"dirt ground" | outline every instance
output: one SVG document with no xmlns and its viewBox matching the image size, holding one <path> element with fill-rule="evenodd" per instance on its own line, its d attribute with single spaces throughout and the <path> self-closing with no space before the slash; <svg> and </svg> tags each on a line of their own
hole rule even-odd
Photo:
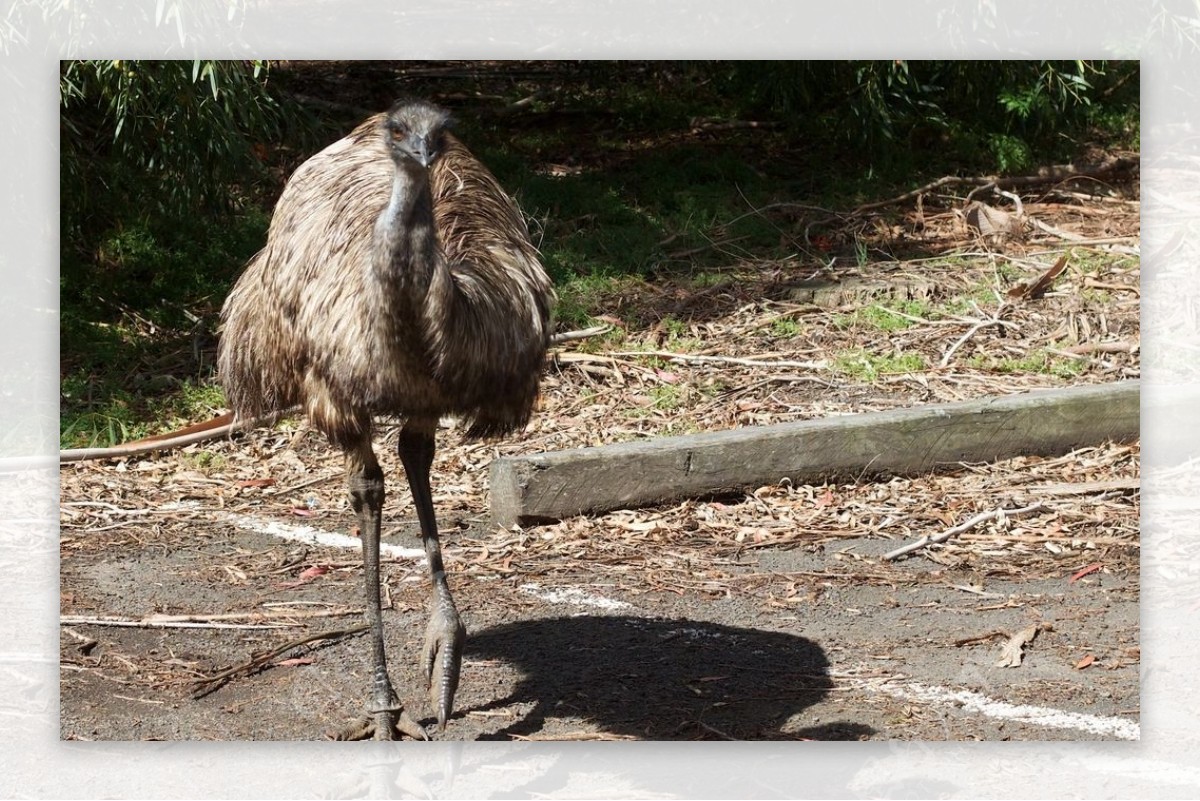
<svg viewBox="0 0 1200 801">
<path fill-rule="evenodd" d="M 1114 731 L 1061 728 L 987 716 L 957 700 L 919 697 L 916 686 L 970 690 L 993 699 L 1134 721 L 1138 718 L 1138 595 L 1136 568 L 1095 574 L 1068 585 L 1067 578 L 987 580 L 981 596 L 974 570 L 947 570 L 922 557 L 884 571 L 872 565 L 870 584 L 856 578 L 810 579 L 812 600 L 775 606 L 739 594 L 728 598 L 657 591 L 621 592 L 583 571 L 547 583 L 458 577 L 454 588 L 470 632 L 455 716 L 438 739 L 1001 739 L 1046 740 L 1111 739 Z M 64 740 L 294 740 L 320 738 L 363 708 L 368 680 L 367 642 L 360 636 L 290 649 L 267 670 L 235 678 L 199 700 L 191 698 L 191 681 L 310 632 L 349 626 L 358 618 L 345 616 L 278 630 L 68 626 L 63 638 L 62 733 Z M 275 601 L 292 610 L 358 607 L 360 571 L 341 567 L 298 589 L 280 589 L 278 562 L 345 564 L 349 553 L 314 547 L 282 547 L 277 539 L 230 525 L 189 526 L 189 536 L 64 564 L 63 581 L 73 595 L 72 611 L 139 618 L 151 610 L 230 612 Z M 386 615 L 392 675 L 411 710 L 432 723 L 416 668 L 426 612 L 421 571 L 396 562 L 390 566 L 392 610 Z M 740 565 L 734 577 L 768 571 L 795 578 L 829 569 L 830 551 L 764 549 Z M 1015 633 L 1033 621 L 1053 625 L 1036 638 L 1020 668 L 996 667 L 1004 632 Z M 881 540 L 841 541 L 837 550 L 864 556 L 881 552 Z M 215 572 L 256 573 L 237 588 L 213 582 Z M 1072 667 L 1089 654 L 1099 660 L 1083 671 Z"/>
<path fill-rule="evenodd" d="M 1137 177 L 1122 185 L 1057 184 L 1023 193 L 1026 213 L 1045 224 L 1009 241 L 981 241 L 965 228 L 960 195 L 929 197 L 922 212 L 904 204 L 849 221 L 842 235 L 863 245 L 870 263 L 799 258 L 777 264 L 733 264 L 720 280 L 700 287 L 685 280 L 615 283 L 598 302 L 613 330 L 556 347 L 544 381 L 542 406 L 526 433 L 500 443 L 466 443 L 451 423 L 440 434 L 433 483 L 450 581 L 469 633 L 455 714 L 437 740 L 532 740 L 1119 740 L 1139 737 L 1139 444 L 1099 443 L 1056 457 L 957 465 L 931 476 L 864 476 L 850 483 L 753 487 L 742 494 L 504 530 L 488 525 L 487 466 L 498 456 L 943 402 L 1140 376 Z M 342 726 L 366 707 L 370 655 L 361 624 L 361 560 L 337 454 L 300 419 L 165 453 L 63 464 L 61 499 L 61 738 L 71 740 L 312 740 Z M 381 422 L 375 447 L 389 481 L 384 524 L 387 639 L 392 679 L 413 717 L 432 723 L 418 667 L 429 593 L 410 501 L 395 452 L 396 424 Z M 988 513 L 1042 504 L 1027 516 L 994 515 L 940 544 L 893 562 L 879 557 L 896 547 Z M 1066 267 L 1037 298 L 1020 294 L 1062 256 Z M 262 665 L 216 678 L 260 656 Z"/>
</svg>

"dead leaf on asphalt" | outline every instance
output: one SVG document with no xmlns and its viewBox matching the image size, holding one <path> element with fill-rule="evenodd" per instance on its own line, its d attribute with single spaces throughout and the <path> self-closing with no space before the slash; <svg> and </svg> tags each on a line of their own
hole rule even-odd
<svg viewBox="0 0 1200 801">
<path fill-rule="evenodd" d="M 1051 629 L 1050 624 L 1038 623 L 1027 627 L 1009 638 L 1002 647 L 1001 657 L 995 667 L 1020 667 L 1024 656 L 1024 648 L 1027 644 L 1031 643 L 1040 631 Z"/>
</svg>

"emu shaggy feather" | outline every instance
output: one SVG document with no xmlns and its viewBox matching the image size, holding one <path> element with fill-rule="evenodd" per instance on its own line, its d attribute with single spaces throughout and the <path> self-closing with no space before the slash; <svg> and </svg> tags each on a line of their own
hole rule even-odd
<svg viewBox="0 0 1200 801">
<path fill-rule="evenodd" d="M 371 269 L 374 225 L 390 199 L 395 168 L 380 132 L 385 115 L 372 116 L 344 138 L 310 158 L 291 176 L 275 209 L 265 248 L 253 258 L 224 305 L 219 371 L 231 407 L 241 417 L 256 416 L 302 404 L 312 423 L 338 444 L 357 440 L 369 427 L 370 415 L 423 416 L 457 415 L 468 421 L 470 436 L 497 436 L 524 427 L 533 406 L 547 345 L 553 293 L 518 208 L 470 151 L 450 134 L 430 176 L 437 241 L 443 255 L 428 278 L 425 297 L 409 295 Z"/>
</svg>

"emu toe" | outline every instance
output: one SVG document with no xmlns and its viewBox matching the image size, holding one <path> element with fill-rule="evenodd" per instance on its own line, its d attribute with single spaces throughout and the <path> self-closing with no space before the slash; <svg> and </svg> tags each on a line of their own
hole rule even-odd
<svg viewBox="0 0 1200 801">
<path fill-rule="evenodd" d="M 431 704 L 436 712 L 439 731 L 443 731 L 453 708 L 453 702 L 460 676 L 463 647 L 466 635 L 465 627 L 448 595 L 439 598 L 435 595 L 432 616 L 427 626 L 423 654 L 424 669 Z"/>
<path fill-rule="evenodd" d="M 410 717 L 405 709 L 376 711 L 372 716 L 362 717 L 351 721 L 343 728 L 327 732 L 327 738 L 336 741 L 353 741 L 371 739 L 387 741 L 399 739 L 399 735 L 405 735 L 413 739 L 430 740 L 425 728 Z"/>
</svg>

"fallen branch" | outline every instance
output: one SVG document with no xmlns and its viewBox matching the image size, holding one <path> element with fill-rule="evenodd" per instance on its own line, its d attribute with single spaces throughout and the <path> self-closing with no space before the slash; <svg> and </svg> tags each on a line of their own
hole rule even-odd
<svg viewBox="0 0 1200 801">
<path fill-rule="evenodd" d="M 242 624 L 180 620 L 131 619 L 77 616 L 60 616 L 60 625 L 88 625 L 122 627 L 159 628 L 241 629 L 275 629 L 289 627 L 287 623 Z"/>
<path fill-rule="evenodd" d="M 1060 483 L 1033 485 L 1028 488 L 1031 492 L 1050 495 L 1075 495 L 1114 491 L 1135 491 L 1141 489 L 1141 480 L 1137 477 L 1067 483 Z"/>
<path fill-rule="evenodd" d="M 998 637 L 1004 637 L 1006 638 L 1010 636 L 1007 632 L 997 630 L 985 634 L 964 638 L 953 641 L 954 647 L 961 647 L 989 641 Z"/>
<path fill-rule="evenodd" d="M 710 241 L 703 245 L 673 252 L 666 254 L 666 259 L 677 260 L 681 260 L 687 257 L 710 250 L 714 250 L 726 245 L 732 244 L 749 238 L 749 235 L 733 237 L 717 241 Z"/>
<path fill-rule="evenodd" d="M 556 92 L 546 88 L 540 88 L 531 94 L 518 100 L 512 102 L 500 108 L 496 109 L 492 112 L 498 116 L 504 116 L 528 109 L 535 103 L 545 99 Z"/>
<path fill-rule="evenodd" d="M 948 366 L 955 352 L 976 333 L 984 328 L 994 326 L 1013 326 L 1000 318 L 1006 308 L 1006 304 L 1001 304 L 993 318 L 975 321 L 971 328 L 952 344 L 943 356 L 939 366 L 944 368 Z"/>
<path fill-rule="evenodd" d="M 777 129 L 780 123 L 773 121 L 738 120 L 732 121 L 713 121 L 698 119 L 693 119 L 691 129 L 692 133 L 748 129 Z"/>
<path fill-rule="evenodd" d="M 829 215 L 837 216 L 837 212 L 823 207 L 816 206 L 794 202 L 776 202 L 755 208 L 743 194 L 742 197 L 752 210 L 727 221 L 725 225 L 730 226 L 744 218 L 757 215 L 765 218 L 764 212 L 776 209 L 798 209 L 808 211 L 820 212 Z"/>
<path fill-rule="evenodd" d="M 753 367 L 764 367 L 768 368 L 781 367 L 817 370 L 823 369 L 828 365 L 822 361 L 809 362 L 780 360 L 774 360 L 687 354 L 666 351 L 648 350 L 646 351 L 627 351 L 608 354 L 615 357 L 655 357 L 677 362 L 689 363 L 719 363 Z"/>
<path fill-rule="evenodd" d="M 992 186 L 998 189 L 1006 189 L 1060 182 L 1069 178 L 1079 178 L 1094 177 L 1089 173 L 1081 172 L 1072 165 L 1058 165 L 1047 168 L 1037 175 L 1004 177 L 996 176 L 945 176 L 917 188 L 888 199 L 862 204 L 851 211 L 847 216 L 858 216 L 868 211 L 906 202 L 937 189 L 953 186 L 973 186 L 981 188 Z"/>
<path fill-rule="evenodd" d="M 1002 593 L 988 592 L 979 587 L 974 587 L 969 585 L 953 584 L 947 583 L 946 587 L 977 595 L 984 598 L 1002 598 L 1007 597 Z"/>
<path fill-rule="evenodd" d="M 294 408 L 256 418 L 235 420 L 232 412 L 225 413 L 208 421 L 191 425 L 173 432 L 162 434 L 107 448 L 93 448 L 60 450 L 60 463 L 97 459 L 130 457 L 160 450 L 171 450 L 259 426 L 272 424 L 281 417 L 299 408 Z"/>
<path fill-rule="evenodd" d="M 570 341 L 574 341 L 604 334 L 612 329 L 611 325 L 606 324 L 598 326 L 556 334 L 550 337 L 550 344 L 555 345 L 564 343 Z"/>
<path fill-rule="evenodd" d="M 938 534 L 923 537 L 919 540 L 886 553 L 882 558 L 885 561 L 892 561 L 900 557 L 934 544 L 943 542 L 958 534 L 991 520 L 1018 516 L 1040 511 L 1046 508 L 1040 501 L 1029 506 L 1016 509 L 996 509 L 976 515 L 963 523 Z"/>
<path fill-rule="evenodd" d="M 1093 342 L 1083 343 L 1062 349 L 1068 355 L 1077 356 L 1092 353 L 1131 353 L 1139 349 L 1139 342 Z"/>
<path fill-rule="evenodd" d="M 87 625 L 158 628 L 269 629 L 292 627 L 300 624 L 283 622 L 233 623 L 228 621 L 255 620 L 259 621 L 286 620 L 332 617 L 363 614 L 361 609 L 346 608 L 303 611 L 274 611 L 262 613 L 195 614 L 173 615 L 156 614 L 140 619 L 108 617 L 60 616 L 60 625 Z"/>
<path fill-rule="evenodd" d="M 276 657 L 294 648 L 316 641 L 353 635 L 365 631 L 370 627 L 366 624 L 360 624 L 350 628 L 314 634 L 286 643 L 265 653 L 257 654 L 245 662 L 215 674 L 194 681 L 193 699 L 199 699 L 216 690 L 232 677 L 243 672 L 248 673 L 267 664 Z"/>
<path fill-rule="evenodd" d="M 566 351 L 555 352 L 551 361 L 558 366 L 574 365 L 579 369 L 590 374 L 614 378 L 617 385 L 624 386 L 626 381 L 617 365 L 625 364 L 648 373 L 652 372 L 643 366 L 617 359 L 610 356 Z M 603 365 L 608 372 L 599 371 L 594 365 Z"/>
<path fill-rule="evenodd" d="M 1136 285 L 1131 285 L 1103 282 L 1087 277 L 1084 282 L 1085 287 L 1102 289 L 1112 291 L 1121 291 L 1130 292 L 1140 296 L 1140 287 Z"/>
<path fill-rule="evenodd" d="M 1117 158 L 1098 165 L 1082 168 L 1069 164 L 1040 168 L 1036 174 L 1020 176 L 944 176 L 912 190 L 890 198 L 863 204 L 844 214 L 834 215 L 809 225 L 820 226 L 839 219 L 850 219 L 878 209 L 909 202 L 937 189 L 960 186 L 987 187 L 992 184 L 997 190 L 1010 189 L 1061 183 L 1070 180 L 1086 179 L 1100 180 L 1122 172 L 1131 172 L 1140 166 L 1140 159 Z"/>
<path fill-rule="evenodd" d="M 1086 236 L 1062 230 L 1043 222 L 1035 217 L 1030 217 L 1030 222 L 1036 227 L 1045 233 L 1070 242 L 1078 242 L 1087 240 Z"/>
<path fill-rule="evenodd" d="M 962 537 L 964 541 L 995 543 L 999 541 L 1029 543 L 1083 543 L 1096 546 L 1118 546 L 1132 548 L 1139 548 L 1140 544 L 1134 539 L 1127 537 L 1107 537 L 1084 535 L 1051 536 L 1042 534 L 1012 534 L 1000 532 L 984 534 L 963 533 Z M 1068 515 L 1068 512 L 1059 510 L 1061 515 Z"/>
<path fill-rule="evenodd" d="M 613 734 L 605 732 L 598 732 L 578 731 L 560 734 L 533 734 L 529 735 L 513 734 L 508 735 L 512 740 L 526 742 L 590 741 L 617 741 L 632 740 L 637 739 L 630 735 Z"/>
</svg>

